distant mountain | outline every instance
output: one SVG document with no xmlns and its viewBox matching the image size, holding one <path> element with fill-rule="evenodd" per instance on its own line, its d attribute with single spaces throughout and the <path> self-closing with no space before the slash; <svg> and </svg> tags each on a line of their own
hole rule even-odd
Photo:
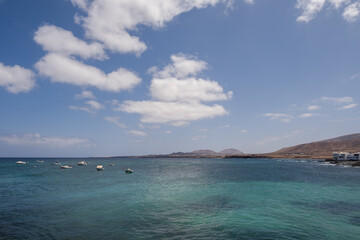
<svg viewBox="0 0 360 240">
<path fill-rule="evenodd" d="M 296 154 L 325 155 L 329 155 L 333 152 L 339 151 L 354 152 L 360 152 L 360 133 L 356 134 L 346 135 L 330 139 L 314 142 L 303 144 L 298 145 L 281 149 L 277 151 L 271 154 Z"/>
<path fill-rule="evenodd" d="M 175 152 L 169 155 L 172 156 L 182 156 L 186 157 L 199 156 L 212 156 L 237 155 L 241 155 L 244 153 L 239 150 L 235 149 L 225 149 L 219 152 L 218 153 L 212 150 L 207 149 L 203 149 L 201 150 L 197 150 L 190 152 Z"/>
<path fill-rule="evenodd" d="M 216 152 L 212 150 L 204 149 L 206 150 L 196 150 L 189 153 L 189 154 L 196 155 L 217 155 L 217 152 Z"/>
<path fill-rule="evenodd" d="M 229 148 L 231 149 L 225 149 L 219 152 L 220 155 L 241 155 L 245 154 L 241 151 L 237 149 Z"/>
</svg>

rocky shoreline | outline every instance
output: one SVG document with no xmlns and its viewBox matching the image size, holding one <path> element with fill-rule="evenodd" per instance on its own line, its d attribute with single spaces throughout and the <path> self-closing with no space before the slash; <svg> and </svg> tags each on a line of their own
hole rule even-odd
<svg viewBox="0 0 360 240">
<path fill-rule="evenodd" d="M 345 160 L 339 161 L 331 159 L 325 159 L 325 162 L 330 162 L 328 163 L 333 164 L 337 166 L 347 166 L 356 167 L 360 167 L 360 161 L 356 160 Z"/>
</svg>

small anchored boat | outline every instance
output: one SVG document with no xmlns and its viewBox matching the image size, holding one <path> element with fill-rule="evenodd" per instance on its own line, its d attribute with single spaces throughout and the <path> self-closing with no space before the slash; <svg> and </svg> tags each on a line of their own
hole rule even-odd
<svg viewBox="0 0 360 240">
<path fill-rule="evenodd" d="M 60 169 L 69 169 L 73 168 L 69 165 L 64 165 L 60 166 Z"/>
<path fill-rule="evenodd" d="M 16 164 L 27 164 L 27 162 L 21 161 L 17 161 Z"/>
<path fill-rule="evenodd" d="M 81 161 L 77 163 L 79 166 L 83 166 L 87 165 L 86 161 Z"/>
<path fill-rule="evenodd" d="M 133 173 L 133 170 L 129 168 L 125 170 L 125 173 Z"/>
<path fill-rule="evenodd" d="M 50 164 L 54 165 L 58 165 L 62 164 L 58 161 L 55 162 Z"/>
<path fill-rule="evenodd" d="M 115 164 L 116 163 L 113 163 L 109 164 L 109 166 L 114 166 Z"/>
<path fill-rule="evenodd" d="M 96 171 L 103 171 L 104 169 L 103 165 L 97 165 L 96 169 L 98 170 Z"/>
</svg>

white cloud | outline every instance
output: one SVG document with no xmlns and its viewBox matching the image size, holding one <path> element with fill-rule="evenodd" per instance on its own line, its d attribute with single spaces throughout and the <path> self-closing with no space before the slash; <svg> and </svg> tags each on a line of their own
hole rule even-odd
<svg viewBox="0 0 360 240">
<path fill-rule="evenodd" d="M 221 128 L 229 128 L 230 126 L 231 125 L 227 124 L 220 127 Z"/>
<path fill-rule="evenodd" d="M 137 113 L 142 115 L 141 121 L 149 123 L 167 123 L 175 126 L 179 126 L 187 124 L 191 121 L 225 115 L 227 112 L 222 106 L 218 105 L 208 106 L 200 102 L 226 100 L 230 99 L 232 92 L 224 93 L 222 88 L 216 81 L 206 80 L 199 78 L 195 76 L 207 67 L 206 63 L 197 59 L 193 56 L 187 55 L 180 53 L 171 56 L 171 63 L 159 71 L 155 66 L 150 69 L 154 77 L 150 86 L 150 94 L 154 101 L 126 101 L 117 109 L 130 113 Z"/>
<path fill-rule="evenodd" d="M 134 130 L 129 131 L 127 132 L 129 133 L 136 136 L 143 136 L 141 137 L 147 136 L 147 133 L 142 131 Z"/>
<path fill-rule="evenodd" d="M 254 4 L 254 0 L 244 0 L 245 3 L 250 4 Z"/>
<path fill-rule="evenodd" d="M 97 110 L 104 109 L 105 107 L 105 106 L 98 102 L 94 100 L 91 100 L 84 102 L 89 105 L 92 109 Z"/>
<path fill-rule="evenodd" d="M 124 68 L 120 68 L 108 74 L 106 74 L 99 69 L 95 67 L 84 64 L 70 57 L 66 57 L 62 55 L 54 53 L 49 53 L 36 63 L 36 67 L 40 73 L 42 75 L 50 78 L 52 82 L 58 82 L 71 84 L 81 86 L 91 86 L 99 88 L 101 90 L 117 92 L 131 89 L 141 82 L 141 79 L 134 73 Z"/>
<path fill-rule="evenodd" d="M 71 0 L 71 3 L 75 6 L 76 6 L 85 11 L 88 9 L 88 4 L 89 6 L 88 0 Z"/>
<path fill-rule="evenodd" d="M 166 134 L 171 134 L 173 132 L 170 130 L 165 131 Z"/>
<path fill-rule="evenodd" d="M 86 1 L 77 0 L 72 2 L 83 9 L 86 8 L 88 16 L 78 17 L 86 31 L 86 35 L 90 38 L 100 41 L 109 49 L 115 52 L 126 53 L 135 53 L 139 55 L 147 49 L 146 44 L 137 37 L 129 34 L 129 31 L 133 31 L 137 29 L 138 25 L 143 25 L 151 27 L 160 28 L 164 26 L 166 22 L 170 21 L 176 16 L 184 12 L 189 11 L 194 8 L 204 8 L 210 5 L 215 5 L 223 0 L 176 0 L 172 1 L 154 0 L 150 1 L 138 0 L 125 0 L 121 1 L 115 0 L 95 0 L 87 6 Z"/>
<path fill-rule="evenodd" d="M 303 11 L 302 13 L 297 19 L 298 22 L 306 22 L 306 23 L 312 20 L 315 16 L 323 7 L 326 0 L 297 0 L 296 8 L 300 9 Z"/>
<path fill-rule="evenodd" d="M 37 146 L 60 147 L 65 147 L 84 146 L 88 146 L 91 142 L 91 140 L 83 138 L 79 138 L 57 137 L 42 137 L 40 134 L 37 133 L 33 134 L 28 134 L 20 136 L 18 135 L 11 135 L 7 136 L 3 135 L 0 135 L 0 141 L 3 141 L 10 145 L 25 146 Z"/>
<path fill-rule="evenodd" d="M 84 111 L 90 113 L 96 113 L 97 111 L 105 108 L 105 106 L 98 102 L 94 100 L 90 100 L 85 102 L 85 104 L 89 105 L 89 107 L 82 107 L 70 105 L 69 108 L 69 109 L 77 111 Z"/>
<path fill-rule="evenodd" d="M 209 106 L 199 103 L 192 103 L 170 102 L 148 101 L 126 101 L 117 109 L 128 113 L 137 113 L 142 115 L 141 121 L 147 123 L 168 123 L 175 126 L 179 126 L 187 124 L 191 121 L 207 118 L 212 118 L 217 116 L 221 116 L 227 114 L 226 110 L 222 106 L 218 105 Z"/>
<path fill-rule="evenodd" d="M 86 90 L 82 91 L 80 94 L 75 95 L 76 98 L 83 99 L 93 99 L 95 98 L 94 94 L 90 91 L 87 91 Z"/>
<path fill-rule="evenodd" d="M 351 4 L 346 7 L 343 13 L 343 17 L 346 21 L 351 23 L 356 21 L 358 19 L 360 12 L 360 2 L 356 2 L 356 3 Z"/>
<path fill-rule="evenodd" d="M 272 120 L 278 120 L 284 122 L 290 122 L 293 117 L 291 115 L 280 113 L 267 113 L 262 115 L 265 117 L 269 117 L 271 121 Z"/>
<path fill-rule="evenodd" d="M 107 57 L 105 53 L 101 44 L 97 43 L 93 43 L 89 44 L 84 41 L 79 39 L 74 36 L 72 32 L 63 29 L 52 25 L 44 25 L 39 28 L 35 34 L 34 39 L 37 43 L 41 45 L 45 51 L 53 52 L 64 55 L 68 56 L 73 55 L 79 56 L 84 59 L 94 58 L 100 60 L 106 59 Z"/>
<path fill-rule="evenodd" d="M 339 9 L 343 4 L 347 4 L 351 1 L 349 0 L 330 0 L 328 1 L 332 4 L 331 5 L 335 7 L 335 9 Z"/>
<path fill-rule="evenodd" d="M 150 92 L 152 97 L 157 100 L 164 101 L 212 101 L 227 100 L 231 98 L 233 92 L 224 93 L 222 87 L 215 81 L 205 80 L 200 78 L 198 79 L 194 78 L 178 79 L 174 78 L 156 79 L 155 77 L 152 81 L 150 88 Z"/>
<path fill-rule="evenodd" d="M 351 97 L 322 97 L 321 100 L 326 102 L 330 102 L 336 104 L 350 103 L 353 102 L 353 98 Z"/>
<path fill-rule="evenodd" d="M 302 118 L 308 118 L 316 116 L 318 116 L 318 114 L 312 113 L 304 113 L 302 114 L 301 114 L 297 117 Z"/>
<path fill-rule="evenodd" d="M 30 70 L 17 65 L 13 66 L 7 66 L 3 65 L 0 61 L 0 87 L 5 87 L 7 91 L 8 91 L 15 94 L 18 93 L 23 92 L 27 92 L 34 88 L 35 84 L 35 82 L 34 78 L 35 74 Z"/>
<path fill-rule="evenodd" d="M 227 100 L 231 98 L 233 92 L 224 93 L 222 88 L 216 81 L 206 80 L 200 78 L 196 78 L 196 75 L 207 68 L 207 63 L 203 61 L 196 59 L 196 57 L 181 53 L 170 55 L 171 63 L 159 71 L 155 66 L 149 70 L 153 73 L 153 77 L 150 88 L 150 93 L 153 99 L 164 101 L 210 101 Z"/>
<path fill-rule="evenodd" d="M 183 54 L 184 53 L 180 53 L 176 54 L 170 55 L 171 63 L 163 68 L 163 70 L 159 71 L 158 71 L 156 67 L 154 67 L 149 69 L 150 73 L 153 73 L 154 78 L 169 78 L 173 77 L 178 78 L 185 78 L 190 76 L 194 76 L 199 73 L 208 68 L 207 63 L 203 61 L 197 59 L 195 56 Z"/>
<path fill-rule="evenodd" d="M 84 111 L 89 113 L 93 113 L 95 112 L 90 109 L 91 108 L 86 107 L 82 107 L 70 105 L 69 108 L 70 109 L 76 111 Z"/>
<path fill-rule="evenodd" d="M 350 109 L 355 107 L 359 104 L 354 103 L 347 105 L 343 106 L 340 108 L 338 109 L 341 110 Z"/>
<path fill-rule="evenodd" d="M 308 111 L 314 111 L 320 109 L 320 106 L 316 105 L 312 105 L 308 106 L 307 110 L 308 108 Z"/>
<path fill-rule="evenodd" d="M 247 133 L 247 130 L 244 129 L 240 131 L 243 133 Z"/>
<path fill-rule="evenodd" d="M 108 116 L 103 118 L 105 119 L 105 120 L 109 122 L 113 123 L 119 127 L 122 128 L 126 128 L 126 125 L 119 121 L 120 117 L 112 117 Z"/>
</svg>

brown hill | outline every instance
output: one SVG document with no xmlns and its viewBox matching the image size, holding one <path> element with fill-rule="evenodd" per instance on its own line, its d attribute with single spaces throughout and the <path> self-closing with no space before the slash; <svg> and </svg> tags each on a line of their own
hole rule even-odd
<svg viewBox="0 0 360 240">
<path fill-rule="evenodd" d="M 347 135 L 325 140 L 297 145 L 295 146 L 284 148 L 272 153 L 273 154 L 295 154 L 318 155 L 331 155 L 332 153 L 337 151 L 356 152 L 360 151 L 360 133 L 355 134 Z"/>
<path fill-rule="evenodd" d="M 206 149 L 204 150 L 196 150 L 189 153 L 189 154 L 196 155 L 217 155 L 217 153 L 215 151 Z"/>
<path fill-rule="evenodd" d="M 219 152 L 220 155 L 240 155 L 244 154 L 244 153 L 237 149 L 233 149 L 231 148 L 229 149 L 225 149 Z"/>
</svg>

